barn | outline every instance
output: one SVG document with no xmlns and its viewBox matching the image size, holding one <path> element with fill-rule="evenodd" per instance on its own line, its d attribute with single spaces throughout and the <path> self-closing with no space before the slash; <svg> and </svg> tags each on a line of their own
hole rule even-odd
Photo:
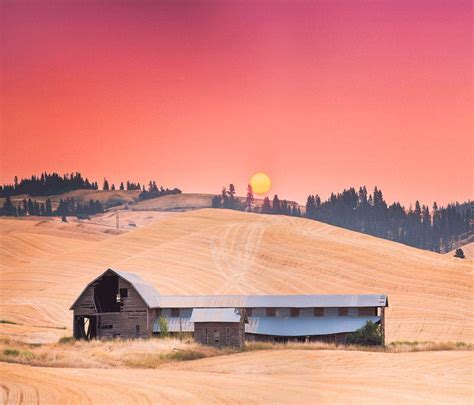
<svg viewBox="0 0 474 405">
<path fill-rule="evenodd" d="M 197 296 L 162 296 L 150 285 L 135 274 L 109 269 L 88 284 L 70 308 L 73 312 L 73 330 L 75 339 L 111 338 L 115 337 L 132 338 L 143 338 L 161 334 L 159 318 L 165 318 L 169 333 L 176 334 L 185 332 L 193 334 L 199 342 L 220 346 L 226 345 L 241 346 L 244 340 L 281 342 L 292 341 L 316 341 L 344 343 L 347 335 L 362 327 L 369 321 L 380 325 L 385 336 L 385 309 L 388 305 L 388 296 L 376 294 L 352 295 L 219 295 Z"/>
</svg>

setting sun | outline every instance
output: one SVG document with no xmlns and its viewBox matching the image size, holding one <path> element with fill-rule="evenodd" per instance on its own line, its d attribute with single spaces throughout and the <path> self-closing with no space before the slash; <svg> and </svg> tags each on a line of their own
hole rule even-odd
<svg viewBox="0 0 474 405">
<path fill-rule="evenodd" d="M 271 180 L 267 174 L 260 172 L 253 175 L 250 180 L 250 184 L 254 193 L 257 194 L 261 195 L 265 194 L 270 190 L 271 186 Z"/>
</svg>

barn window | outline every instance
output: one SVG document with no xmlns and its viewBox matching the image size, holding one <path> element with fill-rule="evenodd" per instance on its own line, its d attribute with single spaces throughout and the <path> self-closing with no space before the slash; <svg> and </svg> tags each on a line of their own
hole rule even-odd
<svg viewBox="0 0 474 405">
<path fill-rule="evenodd" d="M 299 317 L 300 312 L 299 308 L 291 308 L 290 311 L 290 316 L 293 317 Z"/>
<path fill-rule="evenodd" d="M 214 330 L 214 341 L 215 343 L 219 343 L 220 341 L 220 334 L 219 330 Z"/>
<path fill-rule="evenodd" d="M 269 317 L 274 317 L 276 316 L 276 312 L 275 308 L 267 308 L 266 311 L 266 316 Z"/>
<path fill-rule="evenodd" d="M 324 315 L 324 308 L 314 308 L 314 316 L 317 317 L 323 317 Z"/>
<path fill-rule="evenodd" d="M 361 316 L 377 316 L 377 308 L 373 307 L 361 307 L 359 308 L 358 309 L 358 315 Z"/>
<path fill-rule="evenodd" d="M 135 330 L 137 335 L 138 334 L 140 333 L 140 325 L 136 325 Z"/>
<path fill-rule="evenodd" d="M 128 296 L 128 289 L 126 288 L 120 288 L 120 296 L 121 300 L 123 298 L 127 298 Z"/>
<path fill-rule="evenodd" d="M 171 316 L 174 317 L 179 317 L 180 315 L 180 309 L 178 308 L 172 308 L 171 311 Z"/>
<path fill-rule="evenodd" d="M 348 308 L 338 308 L 338 315 L 341 316 L 348 316 Z"/>
</svg>

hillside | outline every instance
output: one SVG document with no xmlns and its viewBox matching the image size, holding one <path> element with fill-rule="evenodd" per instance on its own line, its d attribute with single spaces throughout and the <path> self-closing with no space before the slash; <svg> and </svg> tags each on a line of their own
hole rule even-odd
<svg viewBox="0 0 474 405">
<path fill-rule="evenodd" d="M 8 249 L 2 241 L 0 288 L 0 318 L 26 325 L 0 325 L 0 330 L 28 332 L 28 325 L 71 328 L 71 314 L 68 308 L 87 282 L 110 266 L 137 273 L 150 282 L 163 294 L 228 294 L 237 293 L 284 294 L 307 293 L 388 293 L 390 306 L 387 315 L 387 339 L 394 340 L 473 341 L 472 279 L 473 273 L 472 262 L 421 250 L 305 219 L 208 209 L 175 214 L 158 219 L 154 224 L 115 236 L 108 234 L 84 238 L 83 227 L 66 223 L 69 241 L 61 240 L 61 249 L 53 250 L 43 234 L 50 235 L 49 227 L 38 220 L 33 233 L 19 228 L 12 232 L 18 220 L 0 219 L 0 233 L 8 238 L 16 237 L 21 243 L 9 242 Z M 23 260 L 36 245 L 43 247 L 46 241 L 48 251 L 34 259 Z M 60 335 L 71 332 L 48 330 Z"/>
</svg>

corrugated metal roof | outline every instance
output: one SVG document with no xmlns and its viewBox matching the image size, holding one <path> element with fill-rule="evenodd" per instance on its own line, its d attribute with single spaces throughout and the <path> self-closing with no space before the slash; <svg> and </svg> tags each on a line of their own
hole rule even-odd
<svg viewBox="0 0 474 405">
<path fill-rule="evenodd" d="M 258 318 L 254 317 L 249 317 L 249 323 L 245 325 L 245 332 L 247 333 L 276 336 L 313 336 L 352 332 L 364 326 L 369 320 L 375 323 L 380 321 L 380 317 L 329 317 L 313 318 L 309 317 L 303 318 L 284 318 L 262 317 Z"/>
<path fill-rule="evenodd" d="M 159 303 L 160 296 L 158 291 L 151 285 L 147 283 L 139 276 L 133 273 L 130 273 L 117 270 L 109 269 L 111 271 L 115 273 L 122 278 L 127 281 L 135 288 L 137 292 L 145 302 L 150 308 L 157 307 Z"/>
<path fill-rule="evenodd" d="M 370 295 L 247 295 L 226 295 L 192 296 L 160 296 L 158 306 L 162 308 L 247 308 L 270 307 L 279 308 L 332 307 L 380 307 L 387 306 L 388 302 L 385 295 L 377 295 L 374 294 Z"/>
<path fill-rule="evenodd" d="M 240 322 L 241 316 L 238 310 L 236 310 L 233 308 L 216 308 L 202 309 L 198 308 L 193 310 L 191 318 L 191 322 L 195 323 L 198 322 L 226 322 L 236 323 Z"/>
</svg>

